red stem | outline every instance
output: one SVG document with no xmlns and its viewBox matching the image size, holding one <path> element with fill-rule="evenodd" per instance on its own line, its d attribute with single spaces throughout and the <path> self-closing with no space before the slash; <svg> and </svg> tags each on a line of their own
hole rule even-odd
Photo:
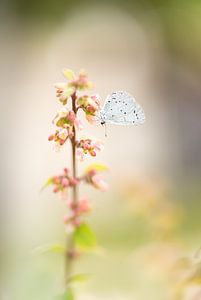
<svg viewBox="0 0 201 300">
<path fill-rule="evenodd" d="M 72 234 L 71 236 L 67 238 L 66 258 L 65 280 L 66 286 L 68 285 L 72 272 L 72 265 L 74 257 L 75 251 L 75 246 Z M 75 178 L 77 177 L 76 158 L 76 130 L 74 125 L 73 128 L 73 136 L 71 140 L 72 152 L 72 169 L 73 177 Z M 74 204 L 72 209 L 75 210 L 76 208 L 77 203 L 78 199 L 78 194 L 77 185 L 74 185 L 72 189 L 72 198 L 73 204 Z M 77 111 L 76 104 L 76 94 L 75 92 L 72 96 L 72 109 L 76 116 Z"/>
</svg>

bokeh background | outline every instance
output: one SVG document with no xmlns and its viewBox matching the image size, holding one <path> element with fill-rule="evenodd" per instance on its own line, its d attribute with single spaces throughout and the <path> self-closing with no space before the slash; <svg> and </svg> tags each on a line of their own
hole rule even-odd
<svg viewBox="0 0 201 300">
<path fill-rule="evenodd" d="M 76 266 L 78 271 L 93 274 L 87 283 L 77 287 L 77 300 L 97 300 L 101 299 L 120 300 L 184 300 L 201 300 L 199 266 L 201 241 L 200 237 L 201 161 L 201 2 L 183 0 L 103 1 L 38 0 L 34 1 L 18 0 L 0 0 L 0 27 L 1 53 L 0 57 L 1 115 L 1 175 L 0 279 L 1 300 L 53 300 L 61 286 L 63 268 L 61 254 L 39 254 L 35 249 L 42 245 L 64 242 L 65 238 L 63 223 L 64 205 L 49 189 L 40 194 L 40 188 L 49 176 L 59 172 L 66 165 L 70 164 L 68 149 L 55 154 L 47 138 L 52 130 L 51 122 L 59 106 L 55 98 L 53 83 L 63 80 L 61 70 L 66 67 L 77 71 L 81 68 L 86 69 L 90 78 L 95 84 L 95 91 L 103 99 L 113 90 L 128 90 L 145 109 L 147 120 L 143 126 L 131 128 L 108 126 L 108 138 L 104 137 L 104 129 L 100 126 L 86 126 L 87 133 L 105 141 L 105 150 L 97 159 L 109 165 L 111 171 L 106 175 L 111 189 L 106 194 L 83 187 L 82 194 L 89 195 L 94 207 L 93 215 L 89 219 L 97 234 L 100 247 L 99 251 L 83 257 Z M 80 170 L 84 167 L 85 163 L 80 165 Z"/>
</svg>

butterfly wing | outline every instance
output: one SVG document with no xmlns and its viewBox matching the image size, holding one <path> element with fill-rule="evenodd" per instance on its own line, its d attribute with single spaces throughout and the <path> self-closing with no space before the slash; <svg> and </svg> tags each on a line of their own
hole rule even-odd
<svg viewBox="0 0 201 300">
<path fill-rule="evenodd" d="M 118 91 L 120 92 L 115 92 L 108 96 L 106 99 L 104 106 L 102 110 L 104 115 L 105 121 L 113 124 L 122 125 L 131 125 L 131 124 L 135 125 L 144 123 L 145 119 L 145 116 L 143 111 L 141 107 L 140 106 L 131 95 L 126 92 L 122 91 Z"/>
</svg>

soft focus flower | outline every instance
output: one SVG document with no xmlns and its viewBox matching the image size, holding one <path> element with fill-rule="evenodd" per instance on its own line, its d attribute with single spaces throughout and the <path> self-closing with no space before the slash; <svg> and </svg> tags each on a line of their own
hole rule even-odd
<svg viewBox="0 0 201 300">
<path fill-rule="evenodd" d="M 91 89 L 93 86 L 92 82 L 88 80 L 88 78 L 86 72 L 83 70 L 81 70 L 78 76 L 76 77 L 78 78 L 71 78 L 73 79 L 69 81 L 68 86 L 71 87 L 76 88 L 74 89 L 82 90 Z M 69 80 L 69 75 L 68 78 Z"/>
<path fill-rule="evenodd" d="M 89 213 L 87 212 L 91 211 L 91 206 L 87 198 L 82 198 L 75 204 L 72 200 L 69 204 L 69 207 L 74 210 L 74 214 L 75 212 L 76 216 L 78 216 L 84 213 Z"/>
<path fill-rule="evenodd" d="M 61 127 L 66 128 L 74 125 L 74 122 L 76 118 L 75 113 L 71 110 L 64 109 L 60 110 L 58 114 L 56 116 L 53 121 L 54 123 L 57 127 Z"/>
<path fill-rule="evenodd" d="M 77 152 L 77 157 L 82 161 L 84 157 L 84 154 L 90 154 L 92 156 L 96 156 L 96 152 L 99 151 L 101 151 L 103 148 L 103 143 L 99 141 L 93 141 L 90 139 L 81 139 L 81 140 L 76 142 Z"/>
<path fill-rule="evenodd" d="M 81 199 L 75 203 L 74 201 L 70 201 L 68 205 L 70 209 L 69 213 L 65 215 L 63 219 L 65 224 L 69 225 L 74 228 L 79 226 L 81 223 L 82 215 L 87 213 L 91 211 L 91 206 L 88 200 L 89 199 L 83 198 Z"/>
<path fill-rule="evenodd" d="M 79 183 L 79 180 L 71 176 L 70 177 L 69 170 L 65 168 L 62 174 L 57 176 L 54 176 L 48 179 L 47 184 L 46 182 L 45 186 L 52 185 L 53 185 L 53 192 L 56 193 L 60 192 L 63 198 L 65 199 L 66 197 L 66 193 L 68 188 L 72 187 Z"/>
<path fill-rule="evenodd" d="M 63 128 L 65 129 L 61 129 L 58 133 L 58 136 L 60 139 L 65 141 L 68 136 L 68 132 L 67 129 Z"/>
<path fill-rule="evenodd" d="M 92 122 L 97 113 L 100 108 L 100 101 L 98 96 L 91 96 L 86 95 L 79 97 L 77 100 L 77 104 L 79 108 L 82 108 L 86 115 L 86 119 L 90 122 Z"/>
<path fill-rule="evenodd" d="M 75 91 L 76 90 L 72 87 L 69 87 L 66 83 L 62 82 L 60 82 L 55 84 L 56 92 L 56 96 L 60 102 L 64 105 L 68 104 L 67 103 L 68 98 L 72 96 L 72 95 Z"/>
<path fill-rule="evenodd" d="M 108 188 L 108 184 L 104 181 L 100 175 L 95 175 L 91 177 L 92 184 L 98 189 L 102 191 L 106 191 Z"/>
<path fill-rule="evenodd" d="M 72 138 L 74 134 L 73 131 L 73 126 L 77 126 L 81 127 L 81 125 L 77 120 L 74 111 L 70 111 L 66 109 L 62 109 L 56 116 L 54 120 L 55 125 L 60 128 L 55 132 L 55 133 L 49 136 L 48 140 L 50 141 L 54 141 L 56 145 L 57 149 L 58 148 L 64 144 L 68 138 Z"/>
<path fill-rule="evenodd" d="M 108 184 L 104 181 L 102 177 L 98 172 L 96 169 L 89 169 L 85 174 L 82 179 L 86 180 L 85 181 L 93 186 L 98 189 L 102 191 L 106 191 L 108 188 Z"/>
<path fill-rule="evenodd" d="M 79 200 L 79 203 L 77 208 L 77 212 L 78 214 L 87 213 L 91 211 L 91 206 L 87 198 L 83 198 Z"/>
<path fill-rule="evenodd" d="M 50 135 L 48 138 L 49 141 L 53 141 L 54 140 L 56 145 L 61 146 L 65 143 L 69 136 L 68 131 L 65 129 L 59 129 L 61 130 L 56 130 L 55 134 Z"/>
</svg>

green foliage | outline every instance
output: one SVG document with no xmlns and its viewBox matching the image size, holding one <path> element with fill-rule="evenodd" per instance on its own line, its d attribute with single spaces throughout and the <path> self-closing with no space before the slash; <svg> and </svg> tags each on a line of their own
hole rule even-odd
<svg viewBox="0 0 201 300">
<path fill-rule="evenodd" d="M 55 253 L 64 253 L 65 251 L 65 247 L 63 245 L 59 244 L 53 244 L 49 245 L 46 245 L 40 246 L 34 249 L 33 252 L 37 254 Z"/>
<path fill-rule="evenodd" d="M 76 274 L 72 276 L 71 276 L 69 280 L 70 283 L 74 283 L 81 282 L 79 283 L 86 282 L 88 280 L 90 275 L 88 274 Z"/>
<path fill-rule="evenodd" d="M 94 170 L 99 172 L 103 172 L 108 171 L 108 167 L 106 165 L 99 163 L 94 163 L 92 164 L 85 169 L 86 172 L 91 172 L 89 171 Z"/>
<path fill-rule="evenodd" d="M 42 191 L 49 186 L 53 184 L 53 179 L 51 176 L 45 183 L 41 189 L 41 191 Z"/>
<path fill-rule="evenodd" d="M 66 117 L 62 118 L 61 118 L 57 121 L 56 126 L 61 127 L 62 127 L 66 124 L 68 124 L 68 122 L 66 118 Z"/>
<path fill-rule="evenodd" d="M 57 296 L 55 300 L 73 300 L 75 299 L 73 291 L 71 288 L 67 288 L 67 290 L 62 294 L 58 296 Z"/>
<path fill-rule="evenodd" d="M 95 247 L 96 245 L 96 238 L 95 234 L 92 230 L 88 224 L 84 223 L 83 222 L 80 226 L 75 229 L 74 236 L 73 236 L 75 243 L 77 246 L 79 248 L 83 250 L 89 250 Z"/>
</svg>

